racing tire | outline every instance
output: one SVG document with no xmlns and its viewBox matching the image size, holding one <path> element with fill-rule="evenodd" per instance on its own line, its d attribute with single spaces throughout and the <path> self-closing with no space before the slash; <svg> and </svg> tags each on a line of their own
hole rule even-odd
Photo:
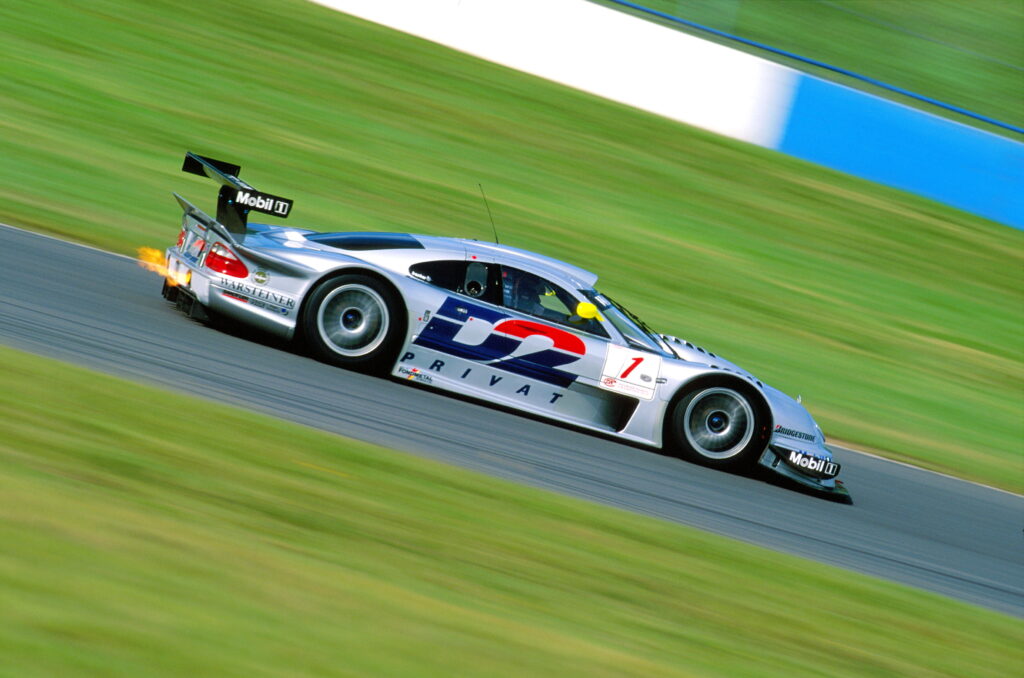
<svg viewBox="0 0 1024 678">
<path fill-rule="evenodd" d="M 710 467 L 735 470 L 747 470 L 752 469 L 767 445 L 770 435 L 770 414 L 767 407 L 751 388 L 739 383 L 704 383 L 686 391 L 671 405 L 666 422 L 666 439 L 672 451 L 687 460 Z"/>
<path fill-rule="evenodd" d="M 306 343 L 316 357 L 326 362 L 349 369 L 372 374 L 382 374 L 389 370 L 395 359 L 405 332 L 405 317 L 403 305 L 395 291 L 377 278 L 368 275 L 353 273 L 343 275 L 323 281 L 311 292 L 305 305 L 301 324 Z"/>
</svg>

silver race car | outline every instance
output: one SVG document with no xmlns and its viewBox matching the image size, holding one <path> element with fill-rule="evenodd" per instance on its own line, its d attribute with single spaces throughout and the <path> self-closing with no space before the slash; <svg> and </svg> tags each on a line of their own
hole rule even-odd
<svg viewBox="0 0 1024 678">
<path fill-rule="evenodd" d="M 178 242 L 166 251 L 164 296 L 192 317 L 226 316 L 288 339 L 299 339 L 321 360 L 344 368 L 392 376 L 443 389 L 674 454 L 707 466 L 740 471 L 764 467 L 810 490 L 847 502 L 850 496 L 837 478 L 840 470 L 813 418 L 799 403 L 727 360 L 687 341 L 654 332 L 620 304 L 595 289 L 596 275 L 552 258 L 503 245 L 454 238 L 371 232 L 321 232 L 246 222 L 251 211 L 288 218 L 293 201 L 258 191 L 238 178 L 239 166 L 188 153 L 182 170 L 211 178 L 221 184 L 215 219 L 175 193 L 184 214 Z"/>
</svg>

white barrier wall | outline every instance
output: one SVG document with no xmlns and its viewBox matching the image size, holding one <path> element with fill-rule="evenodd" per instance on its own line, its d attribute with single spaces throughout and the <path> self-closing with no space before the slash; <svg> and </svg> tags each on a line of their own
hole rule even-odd
<svg viewBox="0 0 1024 678">
<path fill-rule="evenodd" d="M 436 42 L 466 53 L 638 108 L 762 146 L 775 147 L 781 135 L 797 77 L 794 70 L 581 0 L 312 0 L 317 3 Z"/>
<path fill-rule="evenodd" d="M 1024 230 L 1024 144 L 806 74 L 751 55 L 582 0 L 312 0 L 320 4 L 436 42 L 470 54 L 685 123 L 776 150 L 867 179 L 910 191 Z"/>
</svg>

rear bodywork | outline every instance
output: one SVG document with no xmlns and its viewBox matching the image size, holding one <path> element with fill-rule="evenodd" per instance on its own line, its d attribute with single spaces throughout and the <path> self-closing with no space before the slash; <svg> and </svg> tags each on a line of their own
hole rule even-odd
<svg viewBox="0 0 1024 678">
<path fill-rule="evenodd" d="M 211 313 L 229 317 L 286 339 L 295 338 L 309 293 L 323 280 L 350 271 L 374 276 L 392 287 L 404 305 L 406 336 L 390 373 L 395 377 L 450 391 L 645 446 L 663 447 L 666 416 L 675 398 L 698 383 L 740 384 L 760 398 L 770 415 L 772 432 L 758 462 L 759 466 L 815 492 L 846 500 L 849 494 L 836 479 L 839 469 L 817 424 L 801 404 L 741 368 L 696 345 L 674 337 L 655 335 L 645 349 L 630 341 L 606 318 L 590 332 L 568 330 L 441 287 L 418 271 L 434 262 L 468 262 L 483 268 L 512 267 L 541 276 L 584 301 L 593 299 L 596 275 L 552 258 L 506 246 L 461 239 L 393 233 L 321 233 L 306 229 L 247 223 L 251 210 L 288 218 L 293 201 L 259 192 L 238 179 L 239 167 L 188 153 L 183 170 L 212 178 L 221 184 L 216 219 L 175 193 L 183 212 L 179 241 L 167 250 L 165 296 L 195 318 Z M 224 263 L 227 252 L 239 261 Z"/>
</svg>

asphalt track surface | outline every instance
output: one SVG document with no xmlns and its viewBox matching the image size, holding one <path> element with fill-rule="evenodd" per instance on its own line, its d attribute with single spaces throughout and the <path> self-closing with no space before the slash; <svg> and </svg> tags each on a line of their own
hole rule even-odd
<svg viewBox="0 0 1024 678">
<path fill-rule="evenodd" d="M 125 258 L 0 225 L 0 343 L 140 381 L 259 411 L 311 426 L 447 462 L 495 476 L 696 527 L 774 549 L 929 590 L 1024 618 L 1024 497 L 841 449 L 836 453 L 855 505 L 837 504 L 759 480 L 706 469 L 648 451 L 401 383 L 352 373 L 324 365 L 268 340 L 226 333 L 188 319 L 159 296 L 160 278 Z"/>
</svg>

